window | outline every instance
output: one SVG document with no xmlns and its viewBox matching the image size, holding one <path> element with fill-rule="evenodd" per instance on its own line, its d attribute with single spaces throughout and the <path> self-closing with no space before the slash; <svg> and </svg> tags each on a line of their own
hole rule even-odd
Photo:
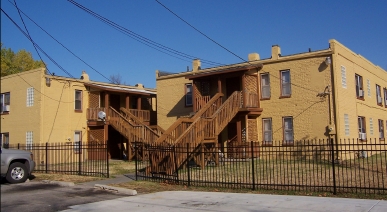
<svg viewBox="0 0 387 212">
<path fill-rule="evenodd" d="M 345 136 L 349 136 L 350 134 L 350 129 L 349 120 L 349 116 L 348 114 L 344 114 L 344 123 L 345 127 L 344 125 L 345 131 Z"/>
<path fill-rule="evenodd" d="M 270 89 L 270 81 L 269 74 L 267 73 L 265 74 L 261 74 L 261 98 L 264 99 L 270 99 L 271 94 Z"/>
<path fill-rule="evenodd" d="M 82 131 L 75 131 L 74 136 L 74 153 L 76 153 L 81 154 L 82 152 L 81 146 L 82 138 Z"/>
<path fill-rule="evenodd" d="M 290 71 L 288 70 L 287 70 L 279 72 L 281 73 L 281 96 L 284 97 L 290 97 L 291 93 L 291 86 Z"/>
<path fill-rule="evenodd" d="M 9 113 L 10 109 L 10 92 L 6 93 L 1 93 L 0 98 L 0 107 L 1 113 Z"/>
<path fill-rule="evenodd" d="M 376 92 L 377 104 L 381 106 L 382 106 L 382 100 L 381 91 L 381 87 L 380 86 L 376 84 Z"/>
<path fill-rule="evenodd" d="M 27 88 L 27 103 L 26 101 L 27 107 L 29 107 L 33 106 L 34 102 L 34 89 L 32 86 L 31 88 Z"/>
<path fill-rule="evenodd" d="M 383 89 L 384 95 L 384 104 L 386 108 L 387 106 L 387 88 L 385 88 Z"/>
<path fill-rule="evenodd" d="M 380 140 L 384 140 L 385 138 L 384 129 L 384 125 L 383 120 L 379 119 L 378 121 L 379 125 L 379 138 Z"/>
<path fill-rule="evenodd" d="M 192 83 L 187 83 L 189 84 L 185 84 L 185 105 L 188 106 L 192 106 L 193 104 L 192 97 L 193 99 L 192 92 Z"/>
<path fill-rule="evenodd" d="M 82 111 L 82 91 L 80 90 L 75 90 L 75 110 L 78 111 Z"/>
<path fill-rule="evenodd" d="M 272 140 L 272 122 L 271 118 L 266 118 L 262 119 L 263 125 L 263 127 L 264 143 L 268 144 L 267 143 L 271 144 Z"/>
<path fill-rule="evenodd" d="M 9 146 L 9 133 L 1 133 L 0 142 L 0 146 L 6 148 L 10 147 Z"/>
<path fill-rule="evenodd" d="M 366 130 L 365 125 L 366 127 L 365 118 L 366 117 L 358 116 L 358 126 L 359 138 L 360 140 L 364 140 L 365 142 L 366 138 Z"/>
<path fill-rule="evenodd" d="M 346 68 L 343 66 L 341 66 L 341 76 L 342 86 L 343 88 L 347 88 L 346 77 Z"/>
<path fill-rule="evenodd" d="M 359 99 L 363 99 L 364 101 L 364 93 L 363 84 L 363 80 L 362 76 L 356 74 L 355 76 L 356 86 L 356 97 Z"/>
<path fill-rule="evenodd" d="M 370 135 L 373 135 L 374 133 L 373 120 L 371 117 L 369 121 L 370 121 Z"/>
<path fill-rule="evenodd" d="M 369 79 L 367 79 L 367 91 L 368 97 L 371 97 L 371 84 Z"/>
<path fill-rule="evenodd" d="M 291 117 L 283 117 L 283 123 L 284 143 L 293 143 L 293 118 Z"/>
<path fill-rule="evenodd" d="M 33 144 L 33 131 L 27 131 L 26 134 L 26 150 L 32 150 Z"/>
</svg>

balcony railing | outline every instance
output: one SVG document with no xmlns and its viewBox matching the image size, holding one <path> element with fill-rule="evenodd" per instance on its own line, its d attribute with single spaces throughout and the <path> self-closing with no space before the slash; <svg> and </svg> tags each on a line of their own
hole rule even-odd
<svg viewBox="0 0 387 212">
<path fill-rule="evenodd" d="M 129 109 L 130 113 L 131 113 L 139 119 L 140 121 L 145 122 L 149 122 L 150 120 L 150 111 L 146 110 Z M 102 111 L 106 113 L 106 108 L 87 108 L 87 112 L 86 117 L 87 115 L 87 120 L 92 121 L 97 121 L 99 120 L 98 115 L 99 112 Z"/>
</svg>

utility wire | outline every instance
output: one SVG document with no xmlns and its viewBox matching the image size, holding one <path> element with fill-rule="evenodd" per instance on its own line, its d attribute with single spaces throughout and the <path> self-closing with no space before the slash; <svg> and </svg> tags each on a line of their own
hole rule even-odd
<svg viewBox="0 0 387 212">
<path fill-rule="evenodd" d="M 69 52 L 74 56 L 84 63 L 86 65 L 99 74 L 106 79 L 112 83 L 111 79 L 108 78 L 94 68 L 70 50 L 60 42 L 56 39 L 39 25 L 27 15 L 21 10 L 17 7 L 16 2 L 14 6 L 16 6 L 19 12 L 20 10 L 19 14 L 20 16 L 20 12 L 36 25 L 38 27 L 54 40 Z M 8 0 L 11 4 L 10 0 Z M 24 20 L 23 23 L 24 25 Z M 17 0 L 13 0 L 15 1 Z M 28 31 L 27 32 L 28 34 Z"/>
<path fill-rule="evenodd" d="M 192 60 L 195 59 L 199 59 L 204 63 L 215 66 L 224 65 L 224 64 L 207 60 L 184 53 L 168 47 L 156 42 L 151 40 L 132 31 L 106 18 L 80 4 L 73 0 L 67 0 L 71 3 L 84 11 L 117 30 L 127 35 L 133 39 L 141 43 L 159 51 L 174 57 L 184 60 L 185 59 L 179 58 L 180 57 L 181 57 Z M 178 57 L 171 55 L 172 54 L 177 55 Z"/>
<path fill-rule="evenodd" d="M 211 38 L 202 32 L 186 21 L 171 10 L 159 1 L 158 0 L 154 0 L 158 3 L 182 21 L 201 34 L 211 41 L 213 42 L 225 50 L 242 60 L 242 61 L 247 62 L 247 61 L 242 58 L 234 53 L 228 49 Z"/>
<path fill-rule="evenodd" d="M 174 12 L 159 1 L 158 0 L 154 0 L 158 3 L 171 13 L 181 20 L 182 21 L 188 25 L 196 31 L 200 33 L 200 34 L 204 36 L 208 39 L 216 44 L 238 58 L 247 63 L 254 66 L 254 64 L 251 64 L 250 61 L 247 61 L 242 58 L 228 49 L 217 42 L 205 34 L 189 23 L 182 18 Z M 309 91 L 316 92 L 320 92 L 304 87 L 300 85 L 295 84 L 291 82 L 289 83 L 295 86 L 302 88 Z M 282 79 L 278 77 L 271 74 L 269 75 L 272 76 L 275 78 L 282 80 Z"/>
</svg>

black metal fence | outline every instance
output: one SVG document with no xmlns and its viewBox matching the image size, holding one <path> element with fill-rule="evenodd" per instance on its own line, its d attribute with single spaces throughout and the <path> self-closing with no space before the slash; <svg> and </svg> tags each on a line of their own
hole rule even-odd
<svg viewBox="0 0 387 212">
<path fill-rule="evenodd" d="M 367 141 L 360 141 L 356 139 L 351 139 L 335 141 L 327 139 L 325 140 L 311 140 L 295 141 L 290 143 L 281 141 L 270 142 L 232 143 L 223 148 L 217 145 L 203 144 L 194 147 L 189 144 L 170 146 L 161 145 L 145 146 L 137 149 L 146 155 L 146 160 L 136 162 L 136 179 L 168 181 L 189 186 L 207 186 L 233 188 L 268 189 L 301 191 L 343 193 L 387 194 L 387 143 L 378 139 L 371 139 Z"/>
<path fill-rule="evenodd" d="M 34 172 L 53 173 L 58 173 L 74 175 L 94 176 L 103 177 L 109 177 L 109 169 L 107 145 L 105 144 L 84 143 L 80 142 L 81 143 L 46 143 L 29 145 L 21 144 L 9 144 L 3 148 L 16 149 L 21 149 L 31 151 L 33 154 L 33 159 L 36 164 Z"/>
</svg>

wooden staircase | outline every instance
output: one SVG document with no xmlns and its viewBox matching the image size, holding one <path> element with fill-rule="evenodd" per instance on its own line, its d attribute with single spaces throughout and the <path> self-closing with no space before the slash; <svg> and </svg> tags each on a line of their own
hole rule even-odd
<svg viewBox="0 0 387 212">
<path fill-rule="evenodd" d="M 241 92 L 235 91 L 218 109 L 211 114 L 197 116 L 193 121 L 181 135 L 175 139 L 170 138 L 170 140 L 168 140 L 169 148 L 177 147 L 178 148 L 188 148 L 187 150 L 193 154 L 197 151 L 203 149 L 203 144 L 207 143 L 211 143 L 215 144 L 217 141 L 217 137 L 220 133 L 235 116 L 238 112 L 242 105 Z M 171 175 L 177 171 L 181 166 L 187 162 L 187 154 L 179 153 L 175 153 L 172 151 L 161 151 L 154 148 L 154 151 L 149 151 L 150 165 L 146 168 L 146 172 L 151 173 L 161 173 Z M 159 145 L 158 141 L 155 145 Z M 203 161 L 201 161 L 202 165 Z"/>
<path fill-rule="evenodd" d="M 158 134 L 148 126 L 144 124 L 132 114 L 124 108 L 119 109 L 124 112 L 122 114 L 117 111 L 113 108 L 109 106 L 107 113 L 107 120 L 112 127 L 116 130 L 128 140 L 129 144 L 128 148 L 130 148 L 128 159 L 131 160 L 135 156 L 136 150 L 134 149 L 135 145 L 142 147 L 146 144 L 147 145 L 154 143 L 161 135 Z M 143 154 L 139 154 L 140 158 L 144 158 Z M 139 150 L 139 152 L 144 152 L 143 150 Z"/>
</svg>

